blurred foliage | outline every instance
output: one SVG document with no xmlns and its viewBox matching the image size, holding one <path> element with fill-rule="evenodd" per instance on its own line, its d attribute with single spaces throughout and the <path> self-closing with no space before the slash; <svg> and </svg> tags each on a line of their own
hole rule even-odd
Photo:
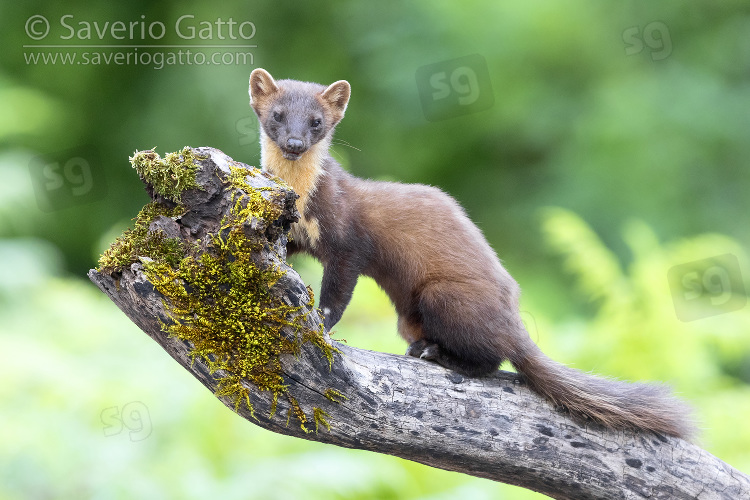
<svg viewBox="0 0 750 500">
<path fill-rule="evenodd" d="M 344 166 L 359 176 L 435 184 L 460 199 L 524 289 L 523 310 L 531 334 L 551 356 L 580 368 L 622 378 L 666 381 L 696 407 L 703 447 L 749 473 L 750 426 L 741 417 L 749 412 L 750 343 L 748 307 L 687 322 L 679 320 L 667 274 L 677 266 L 730 253 L 740 261 L 732 294 L 747 291 L 750 193 L 750 112 L 750 5 L 740 1 L 595 2 L 591 0 L 506 2 L 334 2 L 163 2 L 97 3 L 1 2 L 0 109 L 0 383 L 4 404 L 0 416 L 0 498 L 188 498 L 215 495 L 231 498 L 537 498 L 534 494 L 384 456 L 333 448 L 266 433 L 241 421 L 199 386 L 82 278 L 100 254 L 149 200 L 128 161 L 134 150 L 213 146 L 242 162 L 258 164 L 257 123 L 248 105 L 247 80 L 253 67 L 265 67 L 275 76 L 328 83 L 347 78 L 354 89 L 346 118 L 338 127 L 334 152 Z M 76 27 L 78 22 L 163 22 L 169 29 L 159 44 L 188 46 L 171 27 L 185 13 L 200 20 L 251 20 L 257 29 L 248 64 L 202 65 L 28 64 L 35 43 L 75 43 L 61 38 L 60 16 Z M 477 53 L 487 62 L 495 104 L 487 110 L 430 123 L 421 108 L 417 68 Z M 362 279 L 336 334 L 354 346 L 403 353 L 391 306 L 373 281 Z M 102 411 L 142 401 L 153 431 L 146 439 L 130 441 L 128 430 L 107 437 Z M 26 34 L 27 21 L 38 14 L 51 21 L 50 36 L 37 42 Z M 295 261 L 307 281 L 317 287 L 321 268 L 307 258 Z M 88 194 L 45 199 L 59 180 Z M 193 43 L 229 43 L 216 37 Z M 107 37 L 99 43 L 125 44 Z"/>
<path fill-rule="evenodd" d="M 744 371 L 750 362 L 750 308 L 726 314 L 718 314 L 700 321 L 683 322 L 676 319 L 672 295 L 663 276 L 663 270 L 725 251 L 734 252 L 746 270 L 748 261 L 743 249 L 732 240 L 717 234 L 700 235 L 666 245 L 660 245 L 652 229 L 641 221 L 632 220 L 625 225 L 622 234 L 634 257 L 627 269 L 579 217 L 560 208 L 544 210 L 543 229 L 551 248 L 563 256 L 565 266 L 575 277 L 580 291 L 592 304 L 594 312 L 583 321 L 568 323 L 563 334 L 539 341 L 545 349 L 545 341 L 552 343 L 546 350 L 578 367 L 631 380 L 664 381 L 677 388 L 680 395 L 695 406 L 697 427 L 702 430 L 698 440 L 716 454 L 735 466 L 745 470 L 750 469 L 750 428 L 746 423 L 746 416 L 750 410 L 750 373 Z"/>
</svg>

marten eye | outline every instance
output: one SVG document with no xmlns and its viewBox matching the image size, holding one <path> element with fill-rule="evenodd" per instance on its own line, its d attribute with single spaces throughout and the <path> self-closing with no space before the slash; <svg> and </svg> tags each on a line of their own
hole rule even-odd
<svg viewBox="0 0 750 500">
<path fill-rule="evenodd" d="M 310 125 L 313 128 L 317 128 L 321 125 L 322 121 L 321 119 L 317 118 L 311 120 Z"/>
<path fill-rule="evenodd" d="M 278 122 L 282 122 L 283 118 L 283 116 L 281 113 L 275 112 L 273 114 L 273 119 Z"/>
</svg>

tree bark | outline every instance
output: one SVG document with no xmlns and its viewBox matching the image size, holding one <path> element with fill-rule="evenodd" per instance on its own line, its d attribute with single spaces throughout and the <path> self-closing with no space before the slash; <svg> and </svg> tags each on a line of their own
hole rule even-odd
<svg viewBox="0 0 750 500">
<path fill-rule="evenodd" d="M 273 432 L 358 449 L 393 455 L 435 467 L 524 487 L 558 499 L 750 499 L 750 478 L 693 444 L 676 438 L 647 433 L 607 430 L 595 424 L 577 422 L 528 389 L 516 374 L 501 371 L 490 377 L 468 379 L 432 363 L 410 357 L 367 351 L 330 341 L 338 349 L 331 368 L 319 349 L 307 343 L 298 356 L 282 355 L 283 380 L 301 407 L 323 409 L 331 429 L 321 426 L 311 434 L 285 418 L 288 402 L 281 397 L 275 417 L 270 416 L 273 395 L 248 384 L 254 417 L 245 405 L 239 405 L 238 413 L 251 422 Z M 213 393 L 223 373 L 211 373 L 203 359 L 190 357 L 191 345 L 163 332 L 161 324 L 170 322 L 161 294 L 148 282 L 142 263 L 134 263 L 120 273 L 89 272 L 90 279 L 135 323 Z M 178 221 L 180 238 L 191 241 L 217 231 L 223 211 L 229 206 L 232 193 L 216 180 L 227 176 L 229 164 L 238 164 L 216 149 L 198 147 L 197 152 L 208 157 L 199 161 L 197 180 L 202 189 L 183 192 L 182 202 L 190 210 Z M 306 327 L 316 331 L 321 321 L 316 310 L 308 310 L 309 295 L 298 274 L 285 263 L 286 229 L 299 217 L 294 206 L 295 194 L 259 173 L 246 179 L 254 187 L 273 186 L 285 195 L 274 199 L 282 212 L 272 231 L 262 226 L 254 237 L 266 239 L 256 261 L 280 267 L 286 274 L 271 290 L 289 304 L 300 305 Z M 328 389 L 335 389 L 348 398 L 336 403 L 325 396 Z M 223 396 L 222 401 L 234 410 L 234 401 Z"/>
</svg>

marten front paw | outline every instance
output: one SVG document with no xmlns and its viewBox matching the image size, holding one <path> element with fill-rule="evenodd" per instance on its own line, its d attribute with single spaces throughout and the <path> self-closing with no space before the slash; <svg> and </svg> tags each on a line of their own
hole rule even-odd
<svg viewBox="0 0 750 500">
<path fill-rule="evenodd" d="M 330 308 L 325 307 L 323 308 L 318 308 L 318 312 L 323 320 L 324 328 L 328 332 L 334 325 L 333 319 L 331 316 L 331 312 Z"/>
</svg>

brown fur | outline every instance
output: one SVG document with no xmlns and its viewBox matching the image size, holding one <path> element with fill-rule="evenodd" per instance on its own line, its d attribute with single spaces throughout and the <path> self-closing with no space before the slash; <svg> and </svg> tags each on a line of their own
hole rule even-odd
<svg viewBox="0 0 750 500">
<path fill-rule="evenodd" d="M 554 362 L 545 356 L 529 337 L 519 316 L 518 301 L 520 290 L 481 233 L 454 199 L 435 187 L 363 180 L 346 173 L 327 153 L 335 126 L 344 115 L 349 96 L 349 84 L 340 81 L 328 86 L 290 80 L 275 81 L 266 71 L 257 68 L 250 77 L 251 104 L 261 122 L 262 167 L 286 180 L 300 196 L 301 221 L 293 227 L 289 252 L 304 251 L 316 257 L 325 267 L 319 302 L 327 329 L 337 323 L 349 301 L 359 275 L 371 276 L 390 297 L 398 314 L 398 332 L 410 344 L 407 354 L 435 361 L 466 376 L 480 376 L 493 373 L 506 358 L 524 375 L 530 387 L 580 418 L 589 418 L 612 428 L 644 429 L 681 437 L 689 432 L 686 407 L 662 387 L 614 381 L 587 375 Z"/>
</svg>

